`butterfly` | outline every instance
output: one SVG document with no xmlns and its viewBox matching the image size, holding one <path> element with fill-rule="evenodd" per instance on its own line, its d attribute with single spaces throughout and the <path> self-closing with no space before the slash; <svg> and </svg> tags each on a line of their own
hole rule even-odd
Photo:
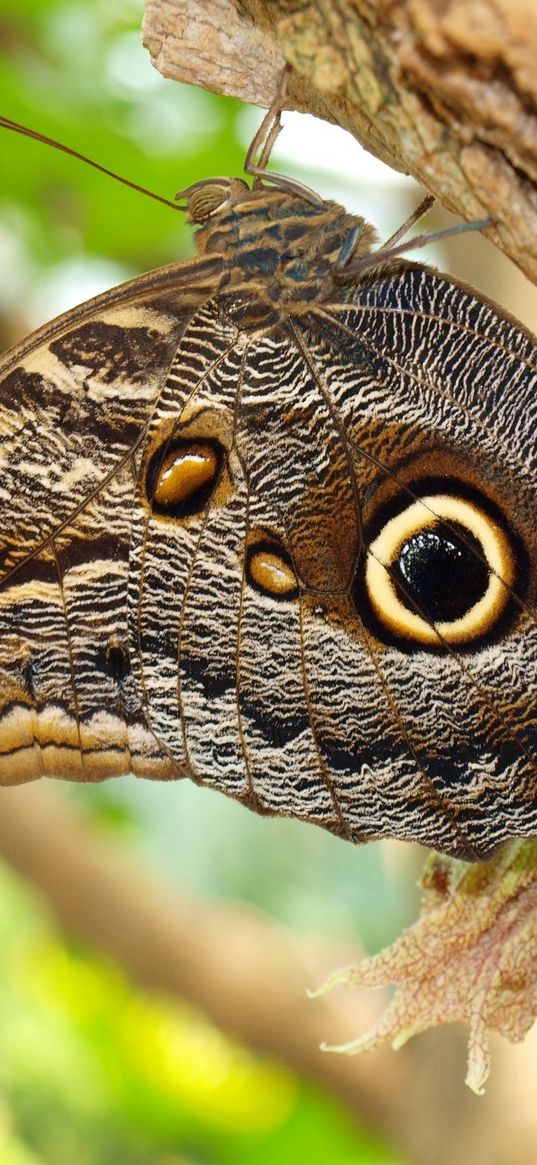
<svg viewBox="0 0 537 1165">
<path fill-rule="evenodd" d="M 5 355 L 0 366 L 0 783 L 11 784 L 46 776 L 93 782 L 124 773 L 165 780 L 188 776 L 263 813 L 299 817 L 355 842 L 386 836 L 409 839 L 464 858 L 484 858 L 508 838 L 537 834 L 535 434 L 537 352 L 536 339 L 470 289 L 418 263 L 400 259 L 398 246 L 375 251 L 375 232 L 363 219 L 264 168 L 280 123 L 273 108 L 259 165 L 246 158 L 252 186 L 241 179 L 203 180 L 182 193 L 196 235 L 198 257 L 145 274 L 64 314 Z"/>
</svg>

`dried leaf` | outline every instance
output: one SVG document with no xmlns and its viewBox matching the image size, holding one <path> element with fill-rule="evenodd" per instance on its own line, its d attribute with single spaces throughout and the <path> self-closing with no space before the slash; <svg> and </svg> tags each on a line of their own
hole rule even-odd
<svg viewBox="0 0 537 1165">
<path fill-rule="evenodd" d="M 421 917 L 388 948 L 350 968 L 336 972 L 320 989 L 319 994 L 341 985 L 376 987 L 397 983 L 397 990 L 378 1021 L 366 1034 L 342 1046 L 324 1048 L 350 1054 L 372 1049 L 388 1039 L 396 1049 L 414 1034 L 441 1023 L 461 1020 L 469 1023 L 469 1053 L 466 1083 L 478 1094 L 483 1092 L 490 1065 L 488 1033 L 494 1029 L 513 1041 L 521 1040 L 532 1024 L 537 1011 L 537 841 L 513 841 L 486 863 L 469 865 L 437 854 L 430 857 L 422 876 L 423 900 Z"/>
</svg>

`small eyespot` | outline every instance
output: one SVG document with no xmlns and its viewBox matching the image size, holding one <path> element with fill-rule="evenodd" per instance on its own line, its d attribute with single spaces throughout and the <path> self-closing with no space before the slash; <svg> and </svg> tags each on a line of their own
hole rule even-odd
<svg viewBox="0 0 537 1165">
<path fill-rule="evenodd" d="M 267 541 L 253 543 L 248 547 L 246 561 L 246 577 L 251 586 L 263 594 L 278 600 L 291 600 L 297 597 L 299 592 L 298 581 L 289 556 L 280 544 Z"/>
<path fill-rule="evenodd" d="M 106 671 L 117 684 L 121 684 L 129 673 L 130 667 L 127 653 L 123 644 L 117 638 L 111 638 L 106 647 L 104 654 L 104 666 Z"/>
<path fill-rule="evenodd" d="M 364 581 L 368 600 L 377 619 L 394 636 L 422 645 L 437 648 L 445 644 L 456 646 L 467 645 L 489 633 L 506 610 L 515 576 L 515 556 L 511 542 L 504 528 L 484 509 L 460 496 L 444 494 L 426 496 L 410 504 L 386 523 L 369 547 L 365 566 Z"/>
<path fill-rule="evenodd" d="M 185 439 L 171 443 L 163 457 L 161 448 L 157 450 L 151 459 L 147 474 L 146 485 L 147 497 L 152 509 L 171 518 L 183 518 L 199 512 L 209 499 L 217 483 L 223 461 L 224 451 L 218 442 L 203 440 Z"/>
</svg>

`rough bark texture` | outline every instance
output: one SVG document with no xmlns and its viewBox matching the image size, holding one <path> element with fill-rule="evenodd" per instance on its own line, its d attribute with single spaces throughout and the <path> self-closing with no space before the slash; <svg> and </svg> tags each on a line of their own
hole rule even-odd
<svg viewBox="0 0 537 1165">
<path fill-rule="evenodd" d="M 156 66 L 163 74 L 268 107 L 273 98 L 284 62 L 294 66 L 287 107 L 309 111 L 348 128 L 365 146 L 395 168 L 413 175 L 445 206 L 467 220 L 490 216 L 495 224 L 488 234 L 537 283 L 537 9 L 534 0 L 146 0 L 145 42 Z"/>
</svg>

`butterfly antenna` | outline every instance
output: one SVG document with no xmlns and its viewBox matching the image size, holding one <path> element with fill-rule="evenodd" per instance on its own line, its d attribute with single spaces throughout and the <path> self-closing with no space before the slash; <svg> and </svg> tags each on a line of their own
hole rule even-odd
<svg viewBox="0 0 537 1165">
<path fill-rule="evenodd" d="M 184 211 L 183 207 L 179 206 L 174 202 L 120 175 L 74 149 L 44 135 L 34 130 L 17 123 L 0 115 L 0 128 L 4 128 L 28 137 L 73 157 L 81 161 L 122 184 L 175 210 Z"/>
</svg>

